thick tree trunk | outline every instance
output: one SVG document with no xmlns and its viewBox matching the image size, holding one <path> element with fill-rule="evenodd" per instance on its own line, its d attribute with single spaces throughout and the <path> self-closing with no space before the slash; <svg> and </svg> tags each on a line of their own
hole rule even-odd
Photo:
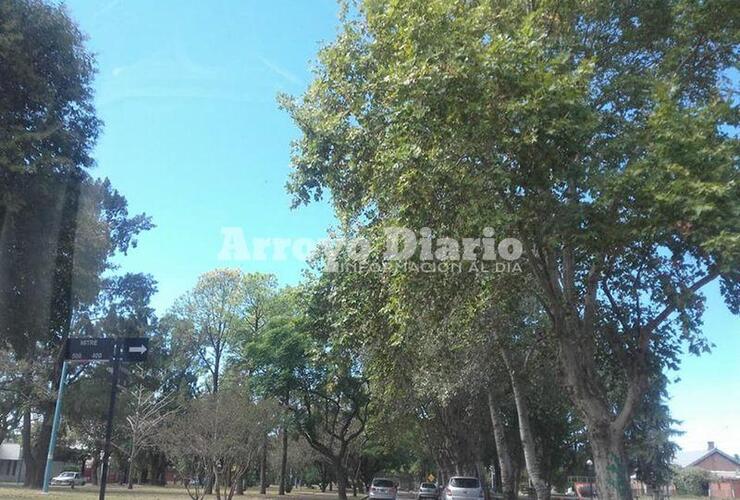
<svg viewBox="0 0 740 500">
<path fill-rule="evenodd" d="M 632 500 L 632 492 L 630 486 L 629 469 L 625 451 L 623 434 L 615 432 L 605 425 L 590 425 L 588 431 L 589 440 L 593 455 L 593 459 L 596 478 L 596 486 L 599 500 Z"/>
<path fill-rule="evenodd" d="M 628 381 L 629 387 L 622 414 L 615 419 L 606 401 L 605 390 L 599 383 L 596 369 L 593 365 L 594 351 L 593 340 L 562 336 L 558 338 L 559 344 L 559 356 L 571 400 L 585 422 L 593 457 L 599 500 L 632 500 L 629 474 L 624 445 L 624 428 L 631 419 L 636 407 L 635 401 L 641 393 L 642 387 L 633 380 Z M 574 326 L 570 331 L 577 331 Z"/>
<path fill-rule="evenodd" d="M 535 490 L 537 500 L 550 500 L 550 488 L 545 478 L 541 457 L 537 449 L 531 425 L 527 398 L 525 392 L 523 383 L 504 345 L 500 345 L 501 354 L 509 374 L 517 411 L 519 432 L 528 476 Z"/>
<path fill-rule="evenodd" d="M 282 430 L 282 452 L 281 461 L 280 482 L 278 495 L 283 495 L 285 494 L 287 478 L 286 476 L 287 472 L 288 444 L 288 433 L 287 424 L 284 424 Z"/>
<path fill-rule="evenodd" d="M 500 491 L 502 486 L 501 480 L 501 476 L 500 465 L 498 461 L 494 461 L 493 465 L 494 469 L 494 479 L 495 491 Z"/>
<path fill-rule="evenodd" d="M 501 413 L 496 396 L 492 388 L 488 389 L 488 401 L 490 414 L 493 430 L 500 472 L 503 500 L 517 500 L 516 480 L 513 462 L 508 444 L 506 438 L 506 431 Z"/>
<path fill-rule="evenodd" d="M 51 432 L 51 423 L 50 412 L 48 409 L 42 413 L 42 424 L 35 443 L 30 446 L 31 451 L 26 471 L 25 485 L 35 489 L 41 489 L 43 486 L 45 463 Z M 29 431 L 29 442 L 31 440 Z"/>
<path fill-rule="evenodd" d="M 335 465 L 335 470 L 337 485 L 337 492 L 339 500 L 347 500 L 347 474 L 345 469 L 340 464 Z"/>
</svg>

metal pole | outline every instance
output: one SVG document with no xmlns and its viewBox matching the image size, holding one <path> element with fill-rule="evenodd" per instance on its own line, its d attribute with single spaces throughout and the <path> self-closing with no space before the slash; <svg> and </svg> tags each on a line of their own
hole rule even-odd
<svg viewBox="0 0 740 500">
<path fill-rule="evenodd" d="M 108 413 L 104 449 L 102 475 L 100 482 L 99 500 L 104 500 L 108 476 L 108 472 L 110 455 L 110 445 L 112 434 L 112 430 L 119 374 L 120 362 L 120 343 L 117 339 L 114 344 L 113 353 L 113 362 L 112 385 Z"/>
<path fill-rule="evenodd" d="M 67 367 L 67 363 L 65 360 L 62 366 L 54 415 L 48 450 L 44 476 L 43 491 L 44 493 L 48 493 L 49 489 L 49 485 L 51 477 L 53 464 L 53 459 L 57 436 L 61 418 L 61 410 L 64 388 L 66 383 Z"/>
</svg>

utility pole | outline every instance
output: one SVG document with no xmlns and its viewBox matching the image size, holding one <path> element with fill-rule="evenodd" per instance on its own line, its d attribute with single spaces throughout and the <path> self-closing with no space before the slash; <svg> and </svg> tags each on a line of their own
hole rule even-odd
<svg viewBox="0 0 740 500">
<path fill-rule="evenodd" d="M 52 471 L 54 452 L 56 444 L 57 436 L 61 418 L 61 410 L 64 388 L 66 383 L 67 367 L 68 365 L 66 359 L 62 365 L 57 397 L 51 433 L 48 450 L 44 476 L 43 491 L 44 493 L 48 493 Z"/>
</svg>

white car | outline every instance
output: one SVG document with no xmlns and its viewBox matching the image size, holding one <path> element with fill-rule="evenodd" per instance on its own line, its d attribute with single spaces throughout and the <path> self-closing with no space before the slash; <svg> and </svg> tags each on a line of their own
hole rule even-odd
<svg viewBox="0 0 740 500">
<path fill-rule="evenodd" d="M 482 500 L 484 497 L 484 491 L 478 478 L 472 477 L 455 476 L 451 478 L 444 492 L 444 500 Z"/>
<path fill-rule="evenodd" d="M 369 493 L 369 500 L 396 500 L 397 492 L 397 485 L 394 480 L 386 478 L 374 478 L 372 481 Z"/>
<path fill-rule="evenodd" d="M 52 478 L 50 484 L 56 486 L 56 485 L 63 486 L 71 486 L 73 487 L 77 485 L 81 486 L 85 485 L 85 481 L 83 477 L 81 477 L 80 473 L 76 472 L 66 471 L 68 472 L 63 472 L 57 476 Z"/>
</svg>

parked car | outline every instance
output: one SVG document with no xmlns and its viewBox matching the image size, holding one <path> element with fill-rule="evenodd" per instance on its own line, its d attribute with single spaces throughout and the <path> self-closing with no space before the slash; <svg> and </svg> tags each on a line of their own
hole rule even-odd
<svg viewBox="0 0 740 500">
<path fill-rule="evenodd" d="M 397 492 L 397 484 L 394 480 L 386 478 L 374 478 L 371 483 L 369 494 L 369 500 L 396 500 Z"/>
<path fill-rule="evenodd" d="M 71 486 L 73 487 L 77 485 L 81 486 L 85 485 L 85 481 L 83 477 L 78 472 L 66 471 L 68 472 L 63 472 L 57 476 L 52 478 L 50 484 L 54 486 Z"/>
<path fill-rule="evenodd" d="M 476 500 L 484 498 L 484 491 L 478 478 L 472 477 L 455 476 L 450 479 L 444 493 L 444 500 Z"/>
<path fill-rule="evenodd" d="M 417 500 L 428 499 L 438 499 L 439 493 L 438 489 L 436 484 L 428 482 L 424 482 L 420 484 L 419 489 L 417 493 Z"/>
</svg>

